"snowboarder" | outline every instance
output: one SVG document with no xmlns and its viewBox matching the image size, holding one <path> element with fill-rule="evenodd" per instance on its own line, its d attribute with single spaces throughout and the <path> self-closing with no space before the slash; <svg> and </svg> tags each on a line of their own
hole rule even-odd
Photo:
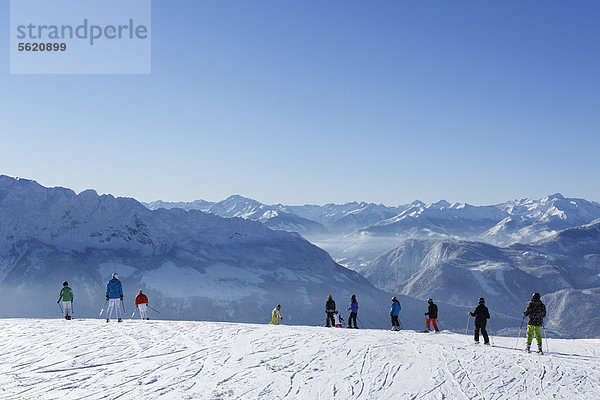
<svg viewBox="0 0 600 400">
<path fill-rule="evenodd" d="M 433 299 L 429 298 L 428 301 L 429 307 L 428 305 L 428 310 L 429 311 L 424 314 L 428 317 L 426 321 L 426 332 L 431 332 L 430 325 L 432 323 L 436 333 L 440 331 L 439 330 L 436 321 L 437 319 L 438 309 L 436 304 L 434 304 Z"/>
<path fill-rule="evenodd" d="M 327 300 L 325 309 L 327 317 L 326 322 L 326 327 L 330 327 L 335 324 L 334 323 L 334 313 L 336 310 L 336 306 L 335 301 L 332 299 L 332 295 L 329 295 Z"/>
<path fill-rule="evenodd" d="M 274 310 L 273 308 L 272 315 L 272 320 L 270 324 L 272 324 L 279 325 L 282 319 L 281 310 L 281 306 L 278 304 Z"/>
<path fill-rule="evenodd" d="M 485 300 L 482 296 L 479 300 L 479 303 L 474 312 L 469 312 L 469 315 L 475 317 L 475 321 L 474 338 L 475 344 L 479 344 L 479 332 L 481 329 L 481 333 L 484 339 L 484 345 L 490 345 L 489 338 L 486 329 L 487 319 L 491 318 L 490 317 L 489 311 L 485 304 Z"/>
<path fill-rule="evenodd" d="M 392 330 L 395 331 L 400 331 L 399 317 L 399 313 L 401 309 L 401 306 L 398 299 L 394 296 L 392 299 L 392 304 L 390 309 L 390 313 L 392 326 Z"/>
<path fill-rule="evenodd" d="M 527 331 L 527 344 L 526 351 L 529 353 L 534 332 L 538 346 L 538 353 L 542 353 L 542 341 L 541 328 L 543 324 L 543 319 L 546 315 L 546 310 L 545 306 L 541 301 L 541 297 L 539 293 L 534 293 L 531 300 L 528 304 L 526 309 L 523 314 L 524 317 L 529 316 Z"/>
<path fill-rule="evenodd" d="M 135 304 L 136 306 L 139 310 L 140 316 L 142 320 L 149 320 L 147 312 L 148 303 L 148 299 L 146 295 L 144 295 L 142 289 L 140 289 L 138 294 L 135 299 Z"/>
<path fill-rule="evenodd" d="M 343 319 L 340 314 L 336 311 L 333 313 L 333 317 L 335 322 L 335 326 L 336 328 L 340 328 L 344 327 L 342 325 Z"/>
<path fill-rule="evenodd" d="M 123 302 L 123 294 L 121 282 L 118 279 L 118 275 L 113 272 L 111 280 L 107 284 L 106 299 L 109 303 L 106 316 L 106 322 L 109 322 L 113 309 L 116 309 L 116 315 L 118 319 L 118 322 L 122 322 L 121 315 L 121 311 L 119 301 Z"/>
<path fill-rule="evenodd" d="M 354 293 L 351 297 L 351 303 L 349 308 L 347 308 L 347 311 L 350 311 L 350 314 L 347 328 L 351 328 L 358 329 L 357 323 L 357 319 L 358 303 L 355 296 Z"/>
<path fill-rule="evenodd" d="M 59 297 L 57 304 L 59 304 L 62 299 L 63 305 L 63 310 L 64 316 L 66 320 L 72 320 L 72 305 L 74 297 L 71 289 L 68 285 L 67 281 L 63 281 L 63 287 L 60 292 Z"/>
</svg>

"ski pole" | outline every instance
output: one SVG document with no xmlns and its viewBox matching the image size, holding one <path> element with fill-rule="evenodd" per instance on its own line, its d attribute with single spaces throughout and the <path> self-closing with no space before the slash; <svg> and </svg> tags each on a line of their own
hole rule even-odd
<svg viewBox="0 0 600 400">
<path fill-rule="evenodd" d="M 123 300 L 121 298 L 121 303 L 124 315 L 126 313 Z"/>
<path fill-rule="evenodd" d="M 102 315 L 105 309 L 107 304 L 108 304 L 108 300 L 107 299 L 99 314 L 99 316 L 103 316 Z"/>
<path fill-rule="evenodd" d="M 492 346 L 494 346 L 493 335 L 493 330 L 491 326 L 491 321 L 490 319 L 489 324 L 490 331 L 489 335 L 491 342 Z"/>
<path fill-rule="evenodd" d="M 516 343 L 515 347 L 515 351 L 516 350 L 518 346 L 518 342 L 520 338 L 520 335 L 522 330 L 523 324 L 525 318 L 525 314 L 522 319 L 521 326 L 520 324 L 519 332 Z"/>
<path fill-rule="evenodd" d="M 134 309 L 134 313 L 133 311 L 131 318 L 133 318 L 138 308 L 137 307 Z"/>
<path fill-rule="evenodd" d="M 466 337 L 468 333 L 468 329 L 470 321 L 470 313 L 468 313 L 468 318 L 466 327 L 465 331 L 465 335 Z"/>
<path fill-rule="evenodd" d="M 545 329 L 545 326 L 543 322 L 542 326 L 542 330 L 544 334 L 544 336 L 546 343 L 546 351 L 549 352 L 548 340 L 547 337 Z"/>
<path fill-rule="evenodd" d="M 73 301 L 71 301 L 71 318 L 74 313 L 73 308 Z"/>
<path fill-rule="evenodd" d="M 398 318 L 398 322 L 401 330 L 403 330 L 403 326 L 401 322 L 400 318 Z"/>
<path fill-rule="evenodd" d="M 357 319 L 359 323 L 360 324 L 362 329 L 364 329 L 364 326 L 361 321 L 358 317 L 357 315 Z"/>
<path fill-rule="evenodd" d="M 65 314 L 64 313 L 64 312 L 62 307 L 59 302 L 58 304 L 57 302 L 57 304 L 59 307 L 61 311 L 61 313 Z"/>
<path fill-rule="evenodd" d="M 148 305 L 148 309 L 149 308 L 160 314 L 160 312 L 152 307 Z"/>
</svg>

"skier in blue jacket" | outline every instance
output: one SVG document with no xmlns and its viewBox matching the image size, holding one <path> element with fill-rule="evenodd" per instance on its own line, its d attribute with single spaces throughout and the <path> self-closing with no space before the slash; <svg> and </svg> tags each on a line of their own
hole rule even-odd
<svg viewBox="0 0 600 400">
<path fill-rule="evenodd" d="M 121 282 L 118 280 L 118 276 L 116 273 L 112 273 L 112 279 L 107 283 L 106 298 L 109 303 L 106 316 L 106 322 L 109 322 L 113 309 L 116 309 L 116 315 L 118 319 L 118 322 L 122 322 L 121 314 L 121 310 L 119 302 L 123 300 L 123 294 Z"/>
<path fill-rule="evenodd" d="M 351 297 L 351 302 L 350 307 L 346 310 L 350 311 L 350 315 L 348 319 L 348 324 L 347 328 L 351 328 L 358 329 L 357 322 L 356 324 L 358 308 L 358 303 L 355 296 L 354 293 Z M 354 320 L 354 326 L 351 325 Z"/>
<path fill-rule="evenodd" d="M 399 331 L 400 329 L 399 318 L 398 320 L 400 309 L 401 311 L 401 306 L 398 299 L 395 297 L 392 298 L 392 303 L 390 311 L 391 320 L 392 324 L 392 330 L 395 331 Z"/>
</svg>

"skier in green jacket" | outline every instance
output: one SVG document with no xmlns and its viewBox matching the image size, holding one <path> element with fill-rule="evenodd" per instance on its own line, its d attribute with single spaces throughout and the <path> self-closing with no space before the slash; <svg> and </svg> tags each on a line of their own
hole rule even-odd
<svg viewBox="0 0 600 400">
<path fill-rule="evenodd" d="M 68 285 L 68 281 L 63 281 L 63 287 L 60 292 L 59 298 L 57 304 L 62 300 L 63 304 L 63 309 L 64 315 L 66 320 L 71 320 L 72 313 L 73 293 L 71 289 Z"/>
</svg>

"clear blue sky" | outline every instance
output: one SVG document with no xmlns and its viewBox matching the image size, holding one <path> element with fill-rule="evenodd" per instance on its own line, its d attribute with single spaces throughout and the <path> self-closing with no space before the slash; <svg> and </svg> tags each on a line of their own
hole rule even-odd
<svg viewBox="0 0 600 400">
<path fill-rule="evenodd" d="M 154 0 L 153 5 L 153 64 L 150 76 L 9 76 L 8 29 L 0 30 L 4 51 L 0 51 L 0 173 L 34 179 L 45 185 L 85 189 L 143 200 L 218 200 L 237 193 L 265 202 L 290 204 L 340 202 L 359 200 L 397 204 L 419 199 L 426 201 L 446 200 L 483 204 L 560 192 L 568 196 L 600 199 L 600 1 L 458 1 L 246 1 Z M 1 1 L 0 20 L 9 25 L 9 1 Z"/>
</svg>

